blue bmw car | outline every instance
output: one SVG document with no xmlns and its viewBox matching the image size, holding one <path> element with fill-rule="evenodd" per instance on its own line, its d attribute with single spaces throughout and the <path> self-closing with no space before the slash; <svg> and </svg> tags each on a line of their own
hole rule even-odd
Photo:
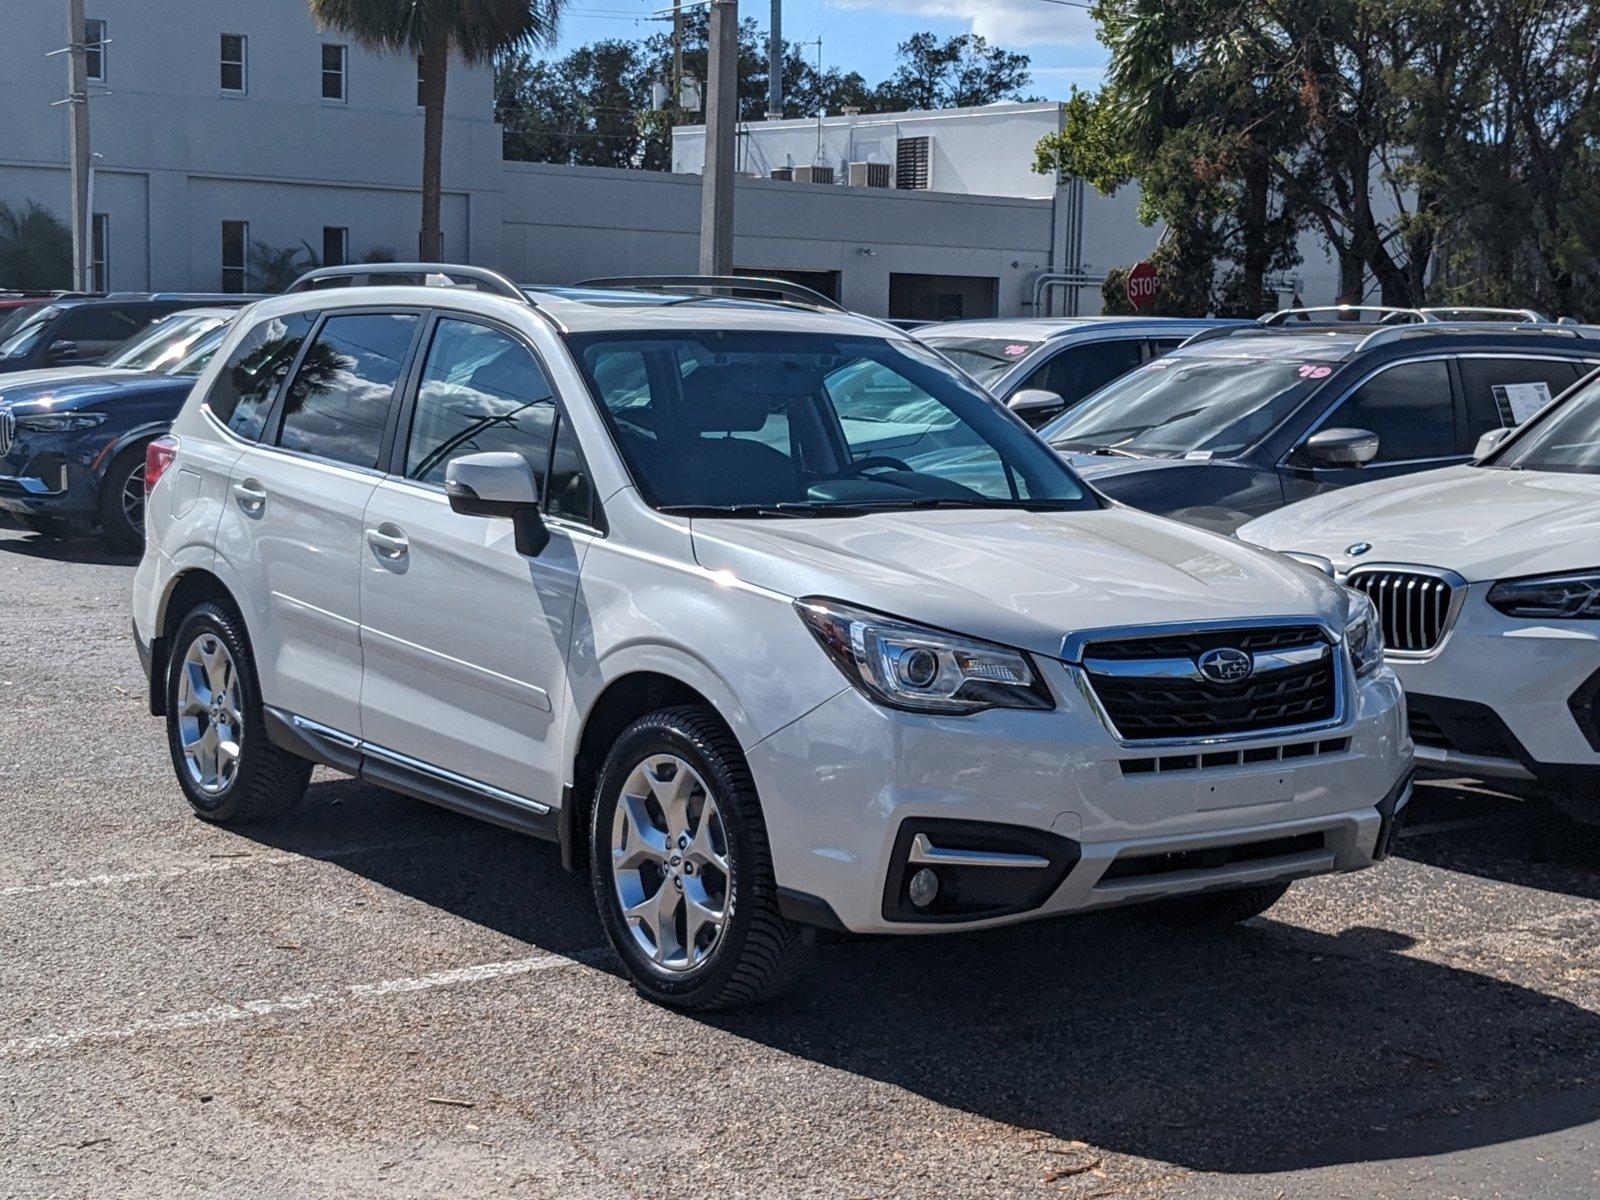
<svg viewBox="0 0 1600 1200">
<path fill-rule="evenodd" d="M 98 528 L 117 549 L 136 550 L 143 541 L 145 448 L 167 430 L 238 309 L 205 307 L 172 314 L 129 340 L 97 365 L 29 371 L 0 377 L 0 511 L 40 534 L 62 538 Z"/>
</svg>

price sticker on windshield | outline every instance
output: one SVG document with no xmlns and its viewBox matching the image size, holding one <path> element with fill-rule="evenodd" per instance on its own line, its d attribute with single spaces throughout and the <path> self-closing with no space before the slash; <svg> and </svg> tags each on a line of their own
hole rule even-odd
<svg viewBox="0 0 1600 1200">
<path fill-rule="evenodd" d="M 1297 373 L 1301 379 L 1318 380 L 1326 378 L 1332 374 L 1333 367 L 1325 364 L 1318 364 L 1308 363 L 1300 366 Z"/>
<path fill-rule="evenodd" d="M 1028 344 L 1012 344 L 1006 346 L 1004 350 L 1004 354 L 1009 357 L 1018 357 L 1024 355 L 1028 352 L 1029 348 Z"/>
</svg>

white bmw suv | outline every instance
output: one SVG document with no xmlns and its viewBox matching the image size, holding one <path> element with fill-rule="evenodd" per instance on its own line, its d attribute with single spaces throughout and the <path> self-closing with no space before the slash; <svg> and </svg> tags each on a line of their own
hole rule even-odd
<svg viewBox="0 0 1600 1200">
<path fill-rule="evenodd" d="M 589 870 L 602 923 L 637 986 L 666 1003 L 700 1009 L 752 1000 L 791 978 L 816 927 L 884 935 L 966 929 L 1155 899 L 1194 919 L 1236 920 L 1264 911 L 1295 878 L 1366 867 L 1385 854 L 1413 772 L 1401 697 L 1368 600 L 1292 560 L 1111 504 L 1089 489 L 1017 419 L 913 339 L 869 319 L 687 283 L 675 291 L 528 291 L 480 269 L 439 267 L 431 278 L 459 286 L 360 286 L 359 269 L 327 270 L 244 313 L 148 464 L 147 546 L 135 587 L 135 631 L 182 790 L 201 818 L 233 824 L 279 815 L 302 798 L 313 762 L 560 844 L 565 864 Z"/>
</svg>

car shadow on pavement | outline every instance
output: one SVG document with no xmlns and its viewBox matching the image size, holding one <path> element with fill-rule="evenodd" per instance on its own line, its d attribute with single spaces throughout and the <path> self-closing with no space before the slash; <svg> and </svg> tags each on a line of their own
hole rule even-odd
<svg viewBox="0 0 1600 1200">
<path fill-rule="evenodd" d="M 99 566 L 136 566 L 141 558 L 138 552 L 128 553 L 114 550 L 98 537 L 89 536 L 60 539 L 29 534 L 12 528 L 0 527 L 0 554 L 10 554 L 25 557 Z"/>
<path fill-rule="evenodd" d="M 789 995 L 754 1009 L 686 1018 L 837 1070 L 890 1085 L 997 1122 L 1211 1173 L 1263 1172 L 1438 1153 L 1500 1143 L 1600 1120 L 1600 1013 L 1514 983 L 1409 955 L 1410 938 L 1382 928 L 1352 927 L 1334 936 L 1267 918 L 1219 930 L 1179 930 L 1132 913 L 1118 912 L 947 937 L 862 939 L 818 945 L 811 969 Z M 292 821 L 238 831 L 275 848 L 330 861 L 368 880 L 533 946 L 568 954 L 603 942 L 586 881 L 561 870 L 556 848 L 351 781 L 315 782 L 306 808 Z"/>
<path fill-rule="evenodd" d="M 1600 827 L 1578 823 L 1555 810 L 1547 801 L 1497 793 L 1480 786 L 1467 788 L 1431 783 L 1418 788 L 1396 850 L 1397 856 L 1434 868 L 1585 899 L 1600 900 Z"/>
</svg>

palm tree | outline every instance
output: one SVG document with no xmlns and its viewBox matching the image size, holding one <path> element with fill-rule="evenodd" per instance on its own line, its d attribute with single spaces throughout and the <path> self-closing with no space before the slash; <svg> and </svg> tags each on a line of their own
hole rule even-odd
<svg viewBox="0 0 1600 1200">
<path fill-rule="evenodd" d="M 421 226 L 418 252 L 423 261 L 438 261 L 442 255 L 441 198 L 441 165 L 447 69 L 453 51 L 471 65 L 489 61 L 499 52 L 522 46 L 547 46 L 553 42 L 565 0 L 308 0 L 314 17 L 325 26 L 340 29 L 370 48 L 417 55 L 424 117 Z"/>
</svg>

